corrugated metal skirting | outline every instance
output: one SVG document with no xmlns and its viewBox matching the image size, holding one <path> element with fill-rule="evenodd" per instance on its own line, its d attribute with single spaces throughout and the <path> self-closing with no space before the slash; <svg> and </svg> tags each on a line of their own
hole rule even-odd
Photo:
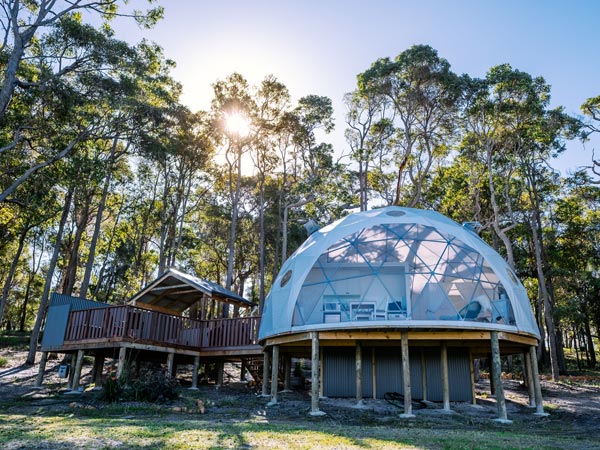
<svg viewBox="0 0 600 450">
<path fill-rule="evenodd" d="M 376 398 L 383 398 L 386 392 L 394 392 L 403 393 L 401 351 L 400 347 L 387 347 L 383 348 L 363 348 L 362 354 L 363 358 L 362 366 L 363 378 L 363 398 L 373 398 L 373 374 L 375 374 L 376 386 Z M 355 348 L 337 348 L 323 348 L 323 394 L 328 397 L 354 397 L 356 392 Z M 411 380 L 411 391 L 413 399 L 423 399 L 421 352 L 424 354 L 427 386 L 427 399 L 431 401 L 443 401 L 440 353 L 440 348 L 410 348 L 409 353 Z M 462 350 L 454 349 L 448 349 L 448 359 L 450 394 L 451 401 L 471 401 L 472 397 L 469 360 L 468 354 Z M 373 370 L 373 352 L 375 361 L 375 370 Z"/>
</svg>

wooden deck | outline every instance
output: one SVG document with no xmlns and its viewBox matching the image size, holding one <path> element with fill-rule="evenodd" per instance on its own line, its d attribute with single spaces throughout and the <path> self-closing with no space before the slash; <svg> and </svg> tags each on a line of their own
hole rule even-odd
<svg viewBox="0 0 600 450">
<path fill-rule="evenodd" d="M 262 349 L 258 344 L 257 340 L 260 317 L 248 317 L 208 320 L 197 320 L 127 305 L 96 309 L 89 309 L 70 312 L 64 339 L 63 349 L 113 347 L 129 343 L 137 347 L 150 346 L 162 349 L 173 348 L 182 353 L 212 356 L 253 355 L 262 354 Z"/>
</svg>

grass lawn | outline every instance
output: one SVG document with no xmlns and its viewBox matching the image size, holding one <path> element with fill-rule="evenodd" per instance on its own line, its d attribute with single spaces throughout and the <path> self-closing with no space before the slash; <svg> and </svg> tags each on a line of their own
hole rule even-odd
<svg viewBox="0 0 600 450">
<path fill-rule="evenodd" d="M 111 416 L 110 407 L 99 410 L 75 410 L 61 414 L 49 414 L 41 409 L 35 414 L 29 415 L 0 413 L 0 448 L 7 449 L 45 448 L 58 449 L 84 448 L 97 449 L 107 448 L 138 449 L 162 448 L 175 449 L 217 449 L 224 448 L 241 449 L 245 448 L 262 449 L 512 449 L 598 448 L 596 442 L 576 439 L 568 436 L 558 438 L 553 432 L 547 435 L 533 434 L 514 426 L 490 425 L 491 430 L 436 429 L 435 424 L 420 420 L 412 422 L 399 421 L 381 426 L 345 426 L 326 418 L 315 420 L 307 419 L 297 424 L 286 422 L 268 422 L 263 419 L 210 421 L 186 414 L 157 415 L 144 412 L 123 415 L 121 410 L 115 410 L 116 416 Z"/>
</svg>

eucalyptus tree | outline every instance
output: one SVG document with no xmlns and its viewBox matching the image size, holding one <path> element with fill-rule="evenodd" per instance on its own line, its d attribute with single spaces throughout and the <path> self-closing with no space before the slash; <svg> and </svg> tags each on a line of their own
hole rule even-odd
<svg viewBox="0 0 600 450">
<path fill-rule="evenodd" d="M 345 95 L 344 100 L 347 108 L 345 137 L 350 149 L 350 159 L 358 164 L 358 171 L 357 176 L 358 180 L 359 204 L 361 211 L 366 211 L 369 206 L 371 183 L 376 187 L 379 183 L 372 179 L 378 174 L 382 177 L 385 172 L 384 166 L 388 166 L 388 160 L 391 149 L 391 142 L 395 132 L 392 120 L 386 116 L 386 110 L 389 105 L 384 96 L 370 95 L 362 95 L 358 90 Z M 375 173 L 371 174 L 372 167 Z"/>
<path fill-rule="evenodd" d="M 51 84 L 77 71 L 85 71 L 90 60 L 107 58 L 111 51 L 110 47 L 105 47 L 105 42 L 92 40 L 85 46 L 81 46 L 78 52 L 50 53 L 42 55 L 49 60 L 43 69 L 39 67 L 34 70 L 25 69 L 26 61 L 40 56 L 40 42 L 44 41 L 49 34 L 54 34 L 60 29 L 73 40 L 86 39 L 85 34 L 73 34 L 73 18 L 83 16 L 99 20 L 107 31 L 112 19 L 118 16 L 131 17 L 141 26 L 151 27 L 162 17 L 163 11 L 162 7 L 151 8 L 145 11 L 134 10 L 127 6 L 127 1 L 109 0 L 78 0 L 59 2 L 55 0 L 26 1 L 22 0 L 2 0 L 0 7 L 0 22 L 3 33 L 0 48 L 3 62 L 0 74 L 0 119 L 3 117 L 14 95 L 32 89 L 38 89 Z M 12 145 L 19 142 L 23 137 L 21 133 L 22 129 L 16 128 Z"/>
<path fill-rule="evenodd" d="M 564 150 L 565 138 L 574 137 L 578 131 L 580 123 L 566 114 L 561 108 L 549 109 L 550 87 L 542 77 L 533 78 L 527 74 L 519 73 L 519 88 L 522 93 L 522 100 L 512 107 L 512 112 L 516 126 L 511 138 L 513 149 L 519 173 L 523 180 L 528 201 L 527 219 L 531 232 L 541 299 L 543 304 L 545 323 L 548 332 L 553 379 L 558 380 L 560 370 L 566 370 L 562 356 L 562 346 L 559 333 L 555 326 L 554 309 L 555 301 L 550 270 L 544 237 L 543 218 L 543 184 L 549 179 L 548 166 L 549 160 Z"/>
<path fill-rule="evenodd" d="M 112 44 L 123 51 L 108 68 L 103 60 L 90 67 L 88 72 L 73 73 L 62 81 L 45 101 L 54 109 L 43 127 L 39 126 L 35 150 L 72 147 L 75 151 L 67 161 L 65 167 L 72 167 L 70 174 L 95 174 L 98 166 L 90 163 L 97 158 L 88 158 L 86 151 L 95 142 L 106 140 L 111 142 L 117 137 L 130 132 L 133 122 L 142 129 L 134 118 L 148 117 L 141 123 L 148 127 L 157 121 L 155 116 L 161 116 L 160 111 L 154 104 L 162 95 L 172 96 L 178 93 L 177 85 L 167 76 L 168 66 L 161 58 L 160 48 L 145 43 L 132 47 L 120 41 L 112 40 Z M 63 286 L 66 292 L 72 292 L 79 258 L 79 245 L 90 217 L 91 197 L 96 193 L 89 187 L 78 186 L 76 190 L 69 187 L 70 199 L 82 199 L 78 224 Z M 44 293 L 32 335 L 32 345 L 34 349 L 47 305 L 49 286 L 44 289 Z M 15 191 L 18 184 L 13 183 L 5 193 Z M 49 266 L 49 273 L 54 271 L 56 262 Z M 62 236 L 58 236 L 56 245 L 61 246 Z M 97 36 L 98 32 L 88 29 L 89 33 Z M 49 275 L 46 282 L 51 284 L 53 278 Z M 27 169 L 21 179 L 31 169 Z M 29 361 L 34 361 L 30 355 Z"/>
<path fill-rule="evenodd" d="M 589 120 L 584 124 L 582 136 L 585 142 L 591 134 L 600 133 L 600 96 L 595 97 L 592 97 L 586 100 L 581 107 L 582 111 Z M 598 177 L 600 177 L 600 158 L 596 157 L 595 151 L 592 152 L 592 162 L 591 171 Z M 600 179 L 597 178 L 589 181 L 596 184 L 600 184 Z"/>
<path fill-rule="evenodd" d="M 88 110 L 87 106 L 102 102 L 97 97 L 98 93 L 112 89 L 124 80 L 118 74 L 120 67 L 131 67 L 139 62 L 140 51 L 113 37 L 113 31 L 107 26 L 99 30 L 84 22 L 78 10 L 110 9 L 101 15 L 107 19 L 117 14 L 117 2 L 67 2 L 64 11 L 55 11 L 59 6 L 53 1 L 45 1 L 40 4 L 26 2 L 25 6 L 16 0 L 9 3 L 11 14 L 25 12 L 26 18 L 11 18 L 9 28 L 16 19 L 19 30 L 13 27 L 10 32 L 29 34 L 22 49 L 14 48 L 10 39 L 5 43 L 4 51 L 10 53 L 8 65 L 5 69 L 2 88 L 6 91 L 0 106 L 0 126 L 4 132 L 0 151 L 16 157 L 20 163 L 9 167 L 12 177 L 2 183 L 0 201 L 6 200 L 32 174 L 52 164 L 71 153 L 80 142 L 92 139 L 105 132 L 106 121 L 95 120 L 93 112 Z M 9 109 L 24 110 L 16 121 Z M 58 133 L 70 139 L 51 140 Z M 21 55 L 12 69 L 13 58 L 17 53 Z M 60 133 L 50 125 L 60 122 Z"/>
<path fill-rule="evenodd" d="M 519 198 L 518 192 L 514 191 L 516 164 L 515 143 L 519 141 L 516 137 L 521 125 L 518 109 L 531 100 L 528 97 L 529 93 L 524 90 L 530 78 L 528 74 L 512 69 L 509 65 L 505 64 L 491 68 L 484 79 L 473 79 L 467 76 L 463 77 L 465 89 L 465 100 L 463 118 L 464 133 L 460 147 L 462 153 L 473 162 L 474 168 L 480 166 L 484 168 L 491 209 L 490 222 L 495 233 L 503 244 L 507 261 L 511 267 L 515 269 L 515 261 L 510 233 L 518 224 L 515 200 Z"/>
<path fill-rule="evenodd" d="M 255 119 L 259 133 L 250 155 L 257 175 L 258 187 L 259 257 L 259 289 L 258 298 L 259 308 L 262 312 L 265 296 L 266 246 L 265 214 L 267 207 L 266 189 L 270 175 L 280 164 L 276 150 L 284 138 L 288 135 L 286 127 L 287 123 L 287 114 L 290 108 L 290 97 L 287 88 L 274 77 L 270 76 L 263 80 L 257 91 L 257 109 L 258 113 Z"/>
<path fill-rule="evenodd" d="M 438 56 L 437 51 L 427 45 L 416 45 L 401 53 L 393 61 L 388 58 L 383 58 L 374 62 L 369 69 L 358 75 L 358 91 L 364 96 L 385 96 L 392 106 L 390 118 L 397 130 L 394 152 L 394 159 L 397 173 L 394 200 L 394 204 L 404 203 L 408 206 L 418 205 L 432 166 L 446 156 L 456 127 L 459 102 L 461 98 L 461 81 L 451 70 L 448 61 Z"/>
<path fill-rule="evenodd" d="M 589 367 L 595 367 L 596 363 L 592 324 L 596 326 L 596 334 L 600 327 L 600 276 L 599 271 L 600 265 L 600 190 L 591 184 L 587 174 L 581 172 L 562 184 L 562 192 L 555 201 L 552 218 L 556 236 L 549 256 L 554 267 L 555 288 L 557 292 L 557 307 L 563 322 L 563 330 L 572 330 L 576 350 L 580 347 L 586 352 Z"/>
<path fill-rule="evenodd" d="M 232 286 L 233 282 L 235 258 L 235 244 L 237 233 L 241 195 L 243 158 L 249 150 L 251 144 L 255 137 L 255 131 L 251 129 L 252 119 L 256 114 L 256 105 L 252 90 L 246 79 L 238 73 L 233 73 L 225 79 L 217 81 L 213 86 L 214 96 L 211 106 L 211 110 L 213 118 L 214 139 L 224 152 L 227 182 L 231 212 L 227 272 L 225 285 L 229 290 Z"/>
</svg>

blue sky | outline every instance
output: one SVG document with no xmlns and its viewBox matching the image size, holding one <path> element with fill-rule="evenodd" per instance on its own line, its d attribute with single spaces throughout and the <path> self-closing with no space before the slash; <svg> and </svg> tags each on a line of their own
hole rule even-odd
<svg viewBox="0 0 600 450">
<path fill-rule="evenodd" d="M 237 70 L 252 83 L 257 83 L 268 74 L 273 74 L 288 87 L 295 100 L 307 94 L 326 95 L 333 100 L 336 111 L 336 129 L 328 139 L 340 153 L 344 145 L 343 94 L 355 89 L 356 75 L 366 69 L 379 57 L 394 57 L 413 44 L 429 44 L 450 62 L 455 72 L 481 76 L 492 66 L 506 62 L 535 76 L 543 76 L 552 87 L 552 106 L 562 105 L 570 114 L 578 114 L 581 103 L 590 97 L 600 95 L 600 38 L 597 30 L 600 19 L 600 1 L 590 0 L 527 0 L 481 1 L 461 0 L 380 1 L 330 0 L 279 1 L 223 0 L 218 1 L 162 0 L 166 17 L 151 31 L 141 31 L 130 25 L 117 27 L 117 36 L 134 42 L 144 37 L 161 44 L 167 57 L 177 62 L 174 77 L 184 85 L 183 102 L 194 110 L 208 108 L 212 95 L 211 84 Z M 600 143 L 597 139 L 584 149 L 581 143 L 571 143 L 565 155 L 555 164 L 562 172 L 590 162 L 592 145 L 600 151 Z"/>
</svg>

